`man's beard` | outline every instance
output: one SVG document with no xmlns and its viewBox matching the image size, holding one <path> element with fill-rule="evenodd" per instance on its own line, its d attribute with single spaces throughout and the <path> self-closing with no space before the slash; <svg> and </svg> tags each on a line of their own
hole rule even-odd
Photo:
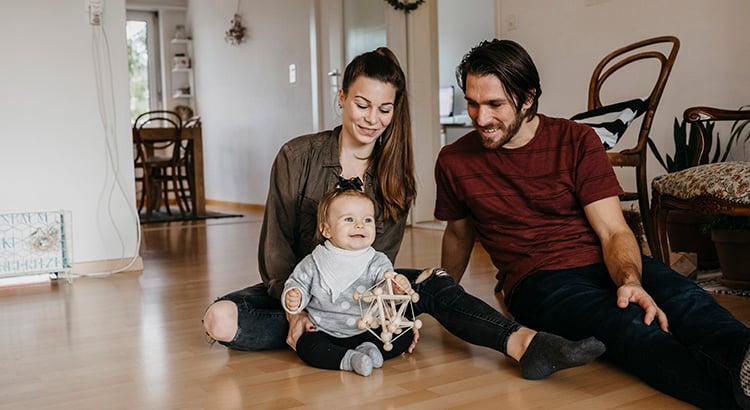
<svg viewBox="0 0 750 410">
<path fill-rule="evenodd" d="M 481 137 L 481 142 L 484 148 L 492 150 L 503 146 L 509 142 L 518 132 L 524 120 L 526 112 L 523 110 L 517 112 L 514 120 L 505 130 L 505 134 L 501 138 L 497 140 L 489 138 Z"/>
</svg>

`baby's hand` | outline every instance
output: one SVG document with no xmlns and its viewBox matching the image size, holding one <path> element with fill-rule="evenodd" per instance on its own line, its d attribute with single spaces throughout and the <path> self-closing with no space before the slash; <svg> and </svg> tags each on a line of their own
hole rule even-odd
<svg viewBox="0 0 750 410">
<path fill-rule="evenodd" d="M 301 302 L 302 297 L 299 289 L 293 288 L 286 292 L 285 299 L 285 304 L 288 310 L 295 311 L 299 309 Z"/>
<path fill-rule="evenodd" d="M 398 294 L 411 294 L 412 290 L 409 280 L 404 275 L 400 274 L 394 274 L 393 281 L 395 284 L 394 292 Z"/>
</svg>

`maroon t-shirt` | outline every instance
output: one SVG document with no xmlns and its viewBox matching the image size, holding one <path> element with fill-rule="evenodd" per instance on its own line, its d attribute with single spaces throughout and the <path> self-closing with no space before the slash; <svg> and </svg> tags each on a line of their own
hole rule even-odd
<svg viewBox="0 0 750 410">
<path fill-rule="evenodd" d="M 454 220 L 471 217 L 481 243 L 490 255 L 494 264 L 500 271 L 497 276 L 503 287 L 506 297 L 510 298 L 515 287 L 525 276 L 540 270 L 554 270 L 588 265 L 603 261 L 600 242 L 585 216 L 583 206 L 601 199 L 619 195 L 623 192 L 600 140 L 591 128 L 568 120 L 538 115 L 540 122 L 534 138 L 525 146 L 514 149 L 499 148 L 494 150 L 485 149 L 474 130 L 441 150 L 437 160 L 435 172 L 437 187 L 435 218 L 442 220 Z"/>
</svg>

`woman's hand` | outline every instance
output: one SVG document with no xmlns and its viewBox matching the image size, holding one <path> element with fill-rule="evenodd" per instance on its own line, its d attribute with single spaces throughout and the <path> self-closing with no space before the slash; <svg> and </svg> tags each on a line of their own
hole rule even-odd
<svg viewBox="0 0 750 410">
<path fill-rule="evenodd" d="M 415 325 L 413 328 L 412 326 L 413 338 L 412 342 L 410 345 L 407 350 L 409 354 L 413 353 L 414 350 L 419 341 L 420 336 L 419 331 L 419 330 Z"/>
<path fill-rule="evenodd" d="M 289 323 L 289 328 L 286 342 L 290 347 L 296 351 L 296 345 L 299 338 L 304 332 L 311 332 L 317 330 L 310 320 L 307 312 L 303 311 L 298 314 L 294 314 L 294 315 L 287 313 L 286 316 Z"/>
</svg>

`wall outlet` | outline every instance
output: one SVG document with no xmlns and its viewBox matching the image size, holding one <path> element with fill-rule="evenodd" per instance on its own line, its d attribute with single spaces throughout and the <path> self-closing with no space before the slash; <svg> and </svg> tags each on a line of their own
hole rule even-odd
<svg viewBox="0 0 750 410">
<path fill-rule="evenodd" d="M 292 83 L 296 83 L 296 65 L 294 64 L 290 64 L 289 67 L 289 83 L 294 84 Z"/>
<path fill-rule="evenodd" d="M 102 0 L 87 0 L 87 9 L 89 16 L 89 23 L 92 25 L 101 25 L 102 22 L 103 4 Z"/>
<path fill-rule="evenodd" d="M 512 13 L 507 16 L 506 23 L 507 27 L 507 31 L 513 31 L 518 29 L 518 15 L 514 13 Z"/>
</svg>

